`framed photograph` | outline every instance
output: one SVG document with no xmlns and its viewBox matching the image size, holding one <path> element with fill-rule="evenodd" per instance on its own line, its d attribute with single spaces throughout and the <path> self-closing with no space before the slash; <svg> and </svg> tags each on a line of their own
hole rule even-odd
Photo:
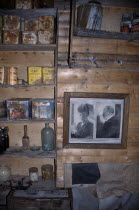
<svg viewBox="0 0 139 210">
<path fill-rule="evenodd" d="M 102 93 L 68 92 L 64 92 L 64 121 L 63 146 L 67 148 L 97 148 L 95 149 L 102 148 L 107 149 L 111 148 L 116 149 L 126 148 L 127 144 L 128 119 L 129 111 L 129 94 Z"/>
</svg>

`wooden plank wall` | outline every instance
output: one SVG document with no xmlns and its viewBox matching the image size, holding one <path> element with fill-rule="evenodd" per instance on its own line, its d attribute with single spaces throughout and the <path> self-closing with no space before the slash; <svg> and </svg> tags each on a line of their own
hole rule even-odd
<svg viewBox="0 0 139 210">
<path fill-rule="evenodd" d="M 67 8 L 59 10 L 59 46 L 58 55 L 59 59 L 58 66 L 58 109 L 57 118 L 58 122 L 57 149 L 57 187 L 64 187 L 64 168 L 63 164 L 68 163 L 76 163 L 99 162 L 134 162 L 139 161 L 139 43 L 137 42 L 120 40 L 100 39 L 75 37 L 73 41 L 73 67 L 69 68 L 67 61 L 69 26 L 69 9 Z M 129 123 L 127 145 L 127 149 L 63 149 L 63 96 L 64 92 L 81 92 L 126 93 L 130 93 L 130 104 Z"/>
</svg>

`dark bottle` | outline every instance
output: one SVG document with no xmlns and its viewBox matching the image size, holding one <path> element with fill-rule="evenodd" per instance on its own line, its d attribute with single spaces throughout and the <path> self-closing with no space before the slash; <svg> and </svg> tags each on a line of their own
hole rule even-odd
<svg viewBox="0 0 139 210">
<path fill-rule="evenodd" d="M 4 142 L 4 137 L 2 127 L 0 127 L 0 153 L 3 153 L 5 151 Z"/>
<path fill-rule="evenodd" d="M 4 135 L 5 143 L 5 147 L 6 149 L 9 148 L 9 134 L 8 133 L 9 129 L 7 125 L 4 129 Z"/>
<path fill-rule="evenodd" d="M 24 125 L 24 136 L 22 138 L 22 145 L 24 150 L 28 150 L 30 147 L 30 141 L 28 136 L 27 135 L 27 125 Z"/>
<path fill-rule="evenodd" d="M 42 150 L 47 151 L 55 150 L 54 149 L 55 146 L 54 145 L 54 138 L 55 140 L 54 135 L 54 130 L 50 127 L 48 123 L 46 123 L 44 128 L 42 129 L 41 134 L 42 146 Z"/>
</svg>

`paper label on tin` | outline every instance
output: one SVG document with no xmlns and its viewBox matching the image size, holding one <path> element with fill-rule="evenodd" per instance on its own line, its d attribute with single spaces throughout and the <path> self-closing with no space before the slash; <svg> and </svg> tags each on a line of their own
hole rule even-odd
<svg viewBox="0 0 139 210">
<path fill-rule="evenodd" d="M 0 70 L 0 84 L 4 84 L 4 67 L 1 67 Z"/>
<path fill-rule="evenodd" d="M 53 84 L 54 82 L 54 68 L 52 67 L 43 67 L 42 70 L 43 84 Z"/>
<path fill-rule="evenodd" d="M 42 73 L 41 68 L 42 67 L 28 67 L 28 84 L 41 84 Z"/>
</svg>

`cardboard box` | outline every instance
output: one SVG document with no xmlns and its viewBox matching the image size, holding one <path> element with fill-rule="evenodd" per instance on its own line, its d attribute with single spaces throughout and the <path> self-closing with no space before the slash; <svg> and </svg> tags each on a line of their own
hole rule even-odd
<svg viewBox="0 0 139 210">
<path fill-rule="evenodd" d="M 54 118 L 54 100 L 44 99 L 32 99 L 32 119 L 46 119 L 53 120 Z"/>
<path fill-rule="evenodd" d="M 7 111 L 7 116 L 8 120 L 26 120 L 30 119 L 30 107 L 31 99 L 26 98 L 28 99 L 23 98 L 25 99 L 10 99 L 6 101 Z"/>
<path fill-rule="evenodd" d="M 40 67 L 28 67 L 28 84 L 31 85 L 42 84 L 42 68 Z"/>
<path fill-rule="evenodd" d="M 45 84 L 54 84 L 54 67 L 42 67 L 42 83 Z"/>
</svg>

